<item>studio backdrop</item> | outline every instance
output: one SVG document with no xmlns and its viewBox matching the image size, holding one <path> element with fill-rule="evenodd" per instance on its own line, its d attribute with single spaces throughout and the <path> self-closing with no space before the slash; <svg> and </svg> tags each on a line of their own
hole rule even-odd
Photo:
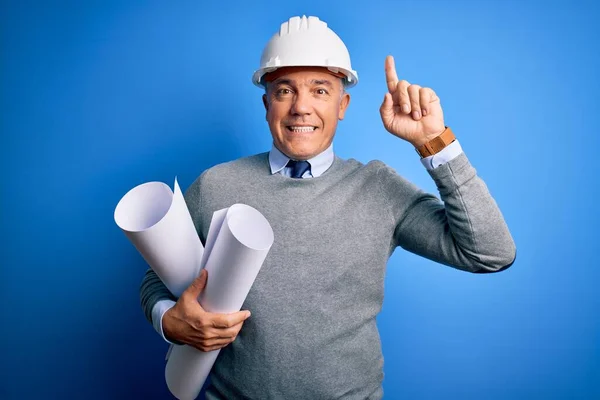
<svg viewBox="0 0 600 400">
<path fill-rule="evenodd" d="M 132 187 L 151 180 L 172 184 L 176 176 L 184 191 L 206 167 L 269 150 L 272 144 L 259 89 L 250 83 L 264 45 L 288 17 L 318 15 L 345 41 L 361 81 L 349 91 L 352 101 L 333 142 L 336 155 L 361 161 L 381 160 L 423 189 L 437 195 L 436 188 L 411 145 L 387 133 L 378 112 L 386 90 L 384 58 L 393 54 L 400 79 L 434 89 L 440 98 L 446 120 L 501 209 L 517 245 L 518 256 L 512 268 L 497 274 L 480 275 L 457 271 L 398 249 L 388 263 L 383 310 L 377 319 L 384 353 L 384 390 L 386 399 L 600 399 L 600 267 L 596 227 L 600 226 L 597 198 L 600 179 L 597 159 L 600 121 L 598 114 L 600 13 L 593 1 L 555 2 L 512 1 L 370 1 L 361 2 L 283 1 L 262 2 L 4 1 L 0 7 L 1 207 L 2 260 L 0 264 L 1 346 L 0 399 L 170 399 L 164 377 L 166 344 L 145 319 L 139 301 L 139 287 L 147 265 L 114 222 L 113 213 L 119 199 Z"/>
</svg>

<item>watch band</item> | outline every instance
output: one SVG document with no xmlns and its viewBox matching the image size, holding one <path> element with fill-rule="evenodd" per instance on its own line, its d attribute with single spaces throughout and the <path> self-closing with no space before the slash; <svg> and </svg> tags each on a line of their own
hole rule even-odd
<svg viewBox="0 0 600 400">
<path fill-rule="evenodd" d="M 415 149 L 422 158 L 430 156 L 435 154 L 439 152 L 444 148 L 454 141 L 456 138 L 450 128 L 446 126 L 444 131 L 439 135 L 434 138 L 428 142 Z"/>
</svg>

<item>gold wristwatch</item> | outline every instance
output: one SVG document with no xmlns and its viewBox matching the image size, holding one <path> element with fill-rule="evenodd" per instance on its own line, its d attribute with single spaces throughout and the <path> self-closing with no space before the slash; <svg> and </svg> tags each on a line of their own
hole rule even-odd
<svg viewBox="0 0 600 400">
<path fill-rule="evenodd" d="M 449 127 L 446 126 L 444 131 L 439 135 L 434 138 L 428 142 L 415 149 L 419 155 L 423 158 L 433 155 L 439 152 L 446 147 L 456 139 L 455 136 Z"/>
</svg>

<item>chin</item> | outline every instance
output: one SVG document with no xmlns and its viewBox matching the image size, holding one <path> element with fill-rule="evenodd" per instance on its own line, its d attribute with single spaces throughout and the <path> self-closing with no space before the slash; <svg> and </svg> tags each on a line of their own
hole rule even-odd
<svg viewBox="0 0 600 400">
<path fill-rule="evenodd" d="M 298 146 L 289 145 L 285 146 L 285 145 L 281 147 L 284 154 L 291 158 L 296 159 L 307 159 L 312 157 L 317 154 L 318 154 L 318 150 L 314 148 L 308 148 L 302 145 Z"/>
<path fill-rule="evenodd" d="M 286 153 L 290 158 L 298 160 L 305 160 L 311 158 L 311 154 L 300 152 L 298 152 L 290 151 Z"/>
<path fill-rule="evenodd" d="M 289 153 L 290 158 L 297 160 L 307 160 L 313 157 L 313 154 L 311 153 L 293 152 L 290 155 Z"/>
</svg>

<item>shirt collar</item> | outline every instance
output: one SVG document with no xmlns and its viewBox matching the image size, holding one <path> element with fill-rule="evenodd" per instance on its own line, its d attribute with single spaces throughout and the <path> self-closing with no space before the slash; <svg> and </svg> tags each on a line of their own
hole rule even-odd
<svg viewBox="0 0 600 400">
<path fill-rule="evenodd" d="M 311 166 L 310 171 L 313 177 L 317 177 L 321 175 L 332 165 L 334 160 L 333 141 L 328 148 L 316 156 L 308 160 Z M 272 175 L 281 172 L 286 166 L 290 158 L 283 153 L 273 144 L 269 156 L 269 161 Z"/>
</svg>

